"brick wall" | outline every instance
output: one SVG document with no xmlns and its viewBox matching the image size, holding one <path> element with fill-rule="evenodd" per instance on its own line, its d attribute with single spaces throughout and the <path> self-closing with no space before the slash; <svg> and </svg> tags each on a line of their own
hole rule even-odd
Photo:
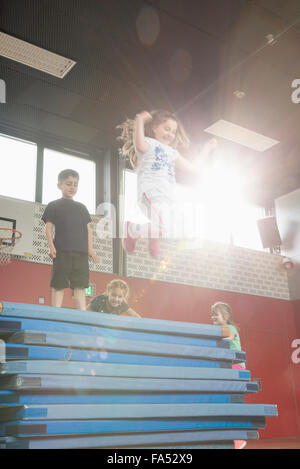
<svg viewBox="0 0 300 469">
<path fill-rule="evenodd" d="M 139 239 L 134 253 L 127 256 L 125 276 L 136 277 L 209 288 L 283 299 L 289 300 L 288 275 L 279 267 L 281 258 L 279 255 L 232 246 L 219 243 L 206 242 L 198 243 L 186 241 L 161 240 L 161 251 L 158 259 L 151 258 L 148 252 L 148 244 L 146 239 Z"/>
</svg>

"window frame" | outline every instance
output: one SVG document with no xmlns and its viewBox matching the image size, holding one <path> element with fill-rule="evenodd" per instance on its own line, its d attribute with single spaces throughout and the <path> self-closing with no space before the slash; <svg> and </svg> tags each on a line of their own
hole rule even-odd
<svg viewBox="0 0 300 469">
<path fill-rule="evenodd" d="M 46 148 L 51 150 L 94 161 L 96 174 L 95 183 L 95 195 L 96 207 L 106 199 L 110 198 L 110 194 L 107 193 L 107 188 L 103 180 L 104 168 L 106 168 L 106 175 L 110 170 L 110 157 L 107 159 L 107 153 L 110 153 L 110 149 L 105 145 L 100 145 L 96 146 L 92 145 L 81 144 L 77 142 L 62 139 L 55 136 L 44 134 L 24 128 L 18 128 L 1 124 L 0 127 L 0 134 L 6 137 L 34 144 L 37 146 L 36 172 L 35 191 L 35 199 L 31 202 L 42 203 L 44 150 Z"/>
</svg>

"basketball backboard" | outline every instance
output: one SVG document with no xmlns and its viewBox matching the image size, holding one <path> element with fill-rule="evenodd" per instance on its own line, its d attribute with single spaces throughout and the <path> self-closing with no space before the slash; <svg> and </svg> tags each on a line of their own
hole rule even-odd
<svg viewBox="0 0 300 469">
<path fill-rule="evenodd" d="M 34 209 L 34 203 L 6 197 L 0 197 L 0 228 L 5 228 L 16 229 L 22 233 L 22 237 L 18 243 L 14 246 L 12 254 L 17 255 L 31 257 L 33 252 L 33 231 Z"/>
</svg>

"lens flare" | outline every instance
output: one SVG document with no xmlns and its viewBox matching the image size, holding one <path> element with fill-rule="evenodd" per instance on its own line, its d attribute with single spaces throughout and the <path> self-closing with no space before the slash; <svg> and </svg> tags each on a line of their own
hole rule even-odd
<svg viewBox="0 0 300 469">
<path fill-rule="evenodd" d="M 153 7 L 149 6 L 143 6 L 137 18 L 136 25 L 137 32 L 139 39 L 142 44 L 150 46 L 154 44 L 158 37 L 160 32 L 160 24 L 159 17 L 157 11 Z"/>
</svg>

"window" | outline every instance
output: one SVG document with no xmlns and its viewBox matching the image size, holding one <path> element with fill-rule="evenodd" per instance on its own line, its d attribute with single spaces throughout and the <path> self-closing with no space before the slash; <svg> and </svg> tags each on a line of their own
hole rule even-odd
<svg viewBox="0 0 300 469">
<path fill-rule="evenodd" d="M 91 214 L 95 214 L 96 206 L 96 180 L 96 166 L 94 161 L 78 157 L 48 149 L 45 148 L 44 153 L 43 178 L 43 186 L 42 203 L 47 204 L 51 201 L 61 197 L 61 193 L 57 187 L 57 177 L 59 172 L 65 169 L 72 169 L 78 172 L 80 176 L 78 190 L 74 200 L 83 203 Z"/>
<path fill-rule="evenodd" d="M 1 164 L 0 175 L 0 195 L 30 201 L 35 201 L 36 179 L 37 151 L 37 145 L 33 143 L 20 140 L 2 135 L 0 135 L 0 160 Z"/>
<path fill-rule="evenodd" d="M 259 250 L 266 251 L 263 247 L 258 228 L 257 224 L 257 220 L 265 216 L 264 208 L 247 204 L 243 204 L 240 208 L 236 214 L 236 217 L 232 226 L 232 236 L 233 244 L 237 246 Z"/>
</svg>

